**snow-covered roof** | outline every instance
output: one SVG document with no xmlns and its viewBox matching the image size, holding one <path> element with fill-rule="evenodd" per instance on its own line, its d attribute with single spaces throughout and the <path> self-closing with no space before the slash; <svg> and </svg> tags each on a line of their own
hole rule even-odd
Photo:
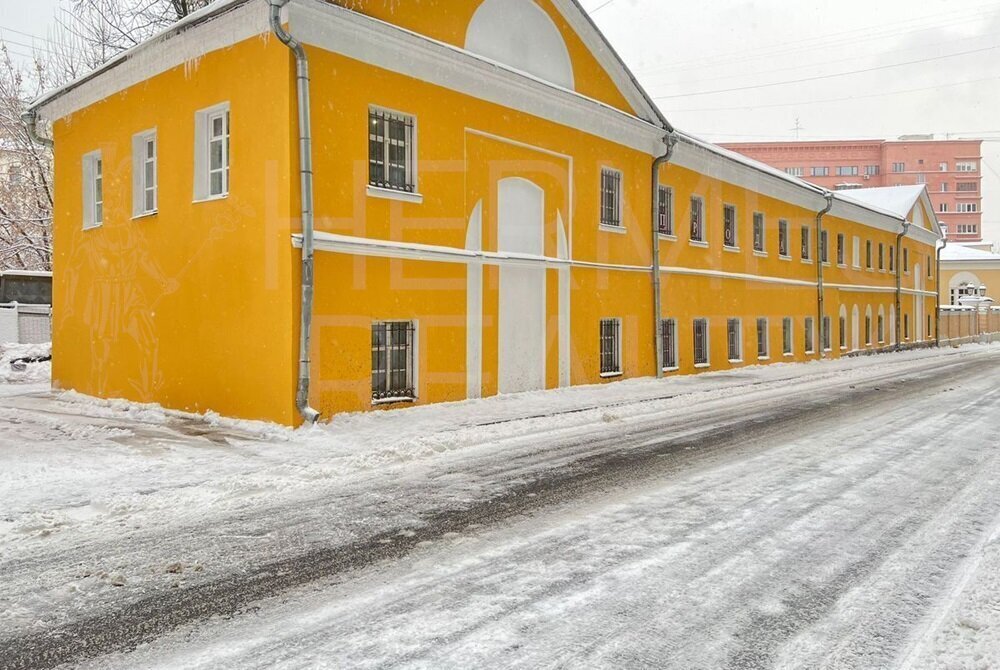
<svg viewBox="0 0 1000 670">
<path fill-rule="evenodd" d="M 924 184 L 919 185 L 911 185 L 855 189 L 837 194 L 846 199 L 856 201 L 861 204 L 890 212 L 902 218 L 907 218 L 926 188 Z"/>
<path fill-rule="evenodd" d="M 941 251 L 941 261 L 964 261 L 968 262 L 983 261 L 1000 261 L 1000 255 L 958 244 L 950 244 Z"/>
</svg>

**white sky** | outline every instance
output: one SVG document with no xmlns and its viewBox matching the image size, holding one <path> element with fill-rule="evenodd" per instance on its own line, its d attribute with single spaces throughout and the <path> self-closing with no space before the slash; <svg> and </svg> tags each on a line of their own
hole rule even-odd
<svg viewBox="0 0 1000 670">
<path fill-rule="evenodd" d="M 1000 240 L 1000 0 L 674 0 L 581 0 L 604 32 L 675 126 L 716 142 L 795 139 L 796 118 L 801 123 L 800 139 L 890 138 L 913 133 L 995 138 L 984 145 L 984 238 Z M 29 52 L 32 39 L 25 34 L 49 37 L 55 11 L 69 0 L 0 0 L 0 34 L 13 50 Z M 809 81 L 703 95 L 691 93 L 749 87 L 871 69 L 879 70 Z M 912 61 L 924 61 L 896 67 L 885 67 Z"/>
</svg>

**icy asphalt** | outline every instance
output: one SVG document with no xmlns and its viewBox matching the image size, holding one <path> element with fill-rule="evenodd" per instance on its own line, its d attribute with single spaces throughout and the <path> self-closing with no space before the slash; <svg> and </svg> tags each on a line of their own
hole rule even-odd
<svg viewBox="0 0 1000 670">
<path fill-rule="evenodd" d="M 661 382 L 647 381 L 357 417 L 312 432 L 184 417 L 151 408 L 50 395 L 37 387 L 0 386 L 0 668 L 53 667 L 63 662 L 88 667 L 271 668 L 353 667 L 1000 668 L 1000 348 L 969 347 L 801 366 L 777 366 Z"/>
</svg>

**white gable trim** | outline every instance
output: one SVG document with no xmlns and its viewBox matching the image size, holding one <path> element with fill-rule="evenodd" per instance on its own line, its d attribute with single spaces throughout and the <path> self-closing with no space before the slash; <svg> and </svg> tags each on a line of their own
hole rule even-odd
<svg viewBox="0 0 1000 670">
<path fill-rule="evenodd" d="M 387 70 L 589 133 L 651 155 L 663 154 L 664 129 L 608 105 L 451 45 L 321 0 L 294 0 L 288 5 L 290 29 L 302 42 Z"/>
</svg>

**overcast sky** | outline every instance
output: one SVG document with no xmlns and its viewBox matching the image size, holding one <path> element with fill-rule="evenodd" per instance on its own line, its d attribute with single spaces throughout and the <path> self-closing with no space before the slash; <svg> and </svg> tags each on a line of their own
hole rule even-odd
<svg viewBox="0 0 1000 670">
<path fill-rule="evenodd" d="M 798 121 L 800 139 L 895 138 L 902 134 L 931 133 L 995 139 L 984 145 L 985 238 L 1000 239 L 1000 0 L 582 0 L 584 6 L 676 126 L 716 142 L 794 139 Z M 57 8 L 68 6 L 68 0 L 0 0 L 0 35 L 10 42 L 10 48 L 27 52 L 32 41 L 25 33 L 47 37 Z"/>
</svg>

